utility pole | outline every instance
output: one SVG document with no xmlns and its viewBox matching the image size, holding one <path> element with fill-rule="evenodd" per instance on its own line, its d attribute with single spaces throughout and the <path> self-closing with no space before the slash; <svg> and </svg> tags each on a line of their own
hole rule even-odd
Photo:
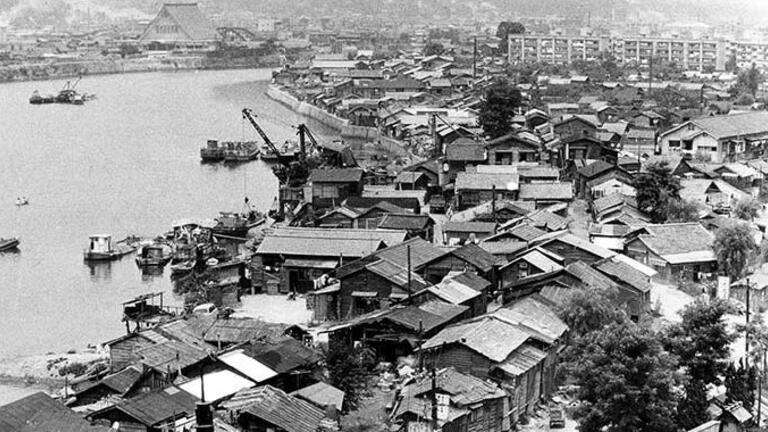
<svg viewBox="0 0 768 432">
<path fill-rule="evenodd" d="M 436 371 L 433 365 L 431 372 L 431 392 L 432 414 L 432 430 L 437 432 L 438 428 L 438 410 L 436 388 L 437 390 L 436 377 Z"/>
<path fill-rule="evenodd" d="M 750 294 L 751 288 L 749 278 L 746 278 L 746 307 L 745 316 L 746 320 L 745 335 L 745 353 L 744 357 L 745 363 L 745 369 L 748 369 L 749 365 L 749 358 L 748 360 L 749 352 L 749 331 L 748 327 L 750 318 Z"/>
<path fill-rule="evenodd" d="M 496 206 L 496 186 L 494 183 L 492 186 L 492 198 L 491 202 L 492 206 L 492 212 L 494 223 L 498 223 L 497 217 Z"/>
<path fill-rule="evenodd" d="M 477 38 L 475 35 L 474 39 L 473 60 L 473 80 L 476 80 L 477 76 L 477 52 L 478 54 L 477 45 Z"/>
<path fill-rule="evenodd" d="M 407 279 L 408 301 L 409 305 L 413 303 L 412 295 L 411 282 L 412 277 L 411 270 L 411 246 L 407 244 Z"/>
</svg>

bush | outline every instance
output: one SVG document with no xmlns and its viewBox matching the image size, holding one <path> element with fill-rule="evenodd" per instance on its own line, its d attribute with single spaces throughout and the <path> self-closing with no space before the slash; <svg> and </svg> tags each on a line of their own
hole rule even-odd
<svg viewBox="0 0 768 432">
<path fill-rule="evenodd" d="M 77 376 L 83 375 L 87 371 L 88 367 L 87 365 L 79 362 L 75 362 L 70 364 L 62 366 L 59 370 L 59 375 L 62 376 L 70 375 Z"/>
</svg>

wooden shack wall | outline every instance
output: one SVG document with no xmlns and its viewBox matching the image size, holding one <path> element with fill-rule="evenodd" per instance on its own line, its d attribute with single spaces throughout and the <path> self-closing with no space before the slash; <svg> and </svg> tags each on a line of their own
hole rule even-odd
<svg viewBox="0 0 768 432">
<path fill-rule="evenodd" d="M 354 309 L 354 299 L 351 293 L 355 291 L 374 292 L 379 303 L 377 309 L 381 308 L 385 308 L 389 306 L 389 295 L 391 294 L 393 286 L 389 281 L 364 269 L 347 277 L 340 281 L 339 301 L 340 303 L 340 319 L 347 319 L 358 315 Z"/>
<path fill-rule="evenodd" d="M 111 372 L 117 372 L 122 370 L 128 366 L 133 365 L 138 363 L 140 359 L 136 352 L 153 344 L 154 343 L 140 336 L 133 336 L 110 345 L 110 354 Z"/>
</svg>

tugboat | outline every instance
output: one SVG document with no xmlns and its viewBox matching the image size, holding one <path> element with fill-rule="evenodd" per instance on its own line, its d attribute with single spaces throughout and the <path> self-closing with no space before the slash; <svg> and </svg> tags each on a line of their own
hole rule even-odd
<svg viewBox="0 0 768 432">
<path fill-rule="evenodd" d="M 0 238 L 0 252 L 10 251 L 16 249 L 20 243 L 20 238 L 16 237 L 9 238 Z"/>
<path fill-rule="evenodd" d="M 250 161 L 258 158 L 260 153 L 258 143 L 251 141 L 247 141 L 243 142 L 226 142 L 226 148 L 224 151 L 224 161 L 228 163 L 233 163 Z"/>
<path fill-rule="evenodd" d="M 157 242 L 149 242 L 140 246 L 138 256 L 137 254 L 136 261 L 137 265 L 141 267 L 163 267 L 171 261 L 173 255 L 171 247 L 165 243 Z"/>
<path fill-rule="evenodd" d="M 111 235 L 105 234 L 94 234 L 89 237 L 89 248 L 84 251 L 84 260 L 89 261 L 108 261 L 117 259 L 123 256 L 134 252 L 137 248 L 138 239 L 134 237 L 129 237 L 113 244 Z"/>
<path fill-rule="evenodd" d="M 203 162 L 216 162 L 224 160 L 224 154 L 225 150 L 223 146 L 219 144 L 218 140 L 208 140 L 206 146 L 200 149 L 200 156 Z"/>
</svg>

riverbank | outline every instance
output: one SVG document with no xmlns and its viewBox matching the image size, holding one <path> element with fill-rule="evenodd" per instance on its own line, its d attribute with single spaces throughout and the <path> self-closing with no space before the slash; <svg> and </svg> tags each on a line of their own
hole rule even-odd
<svg viewBox="0 0 768 432">
<path fill-rule="evenodd" d="M 231 58 L 219 58 L 203 56 L 172 56 L 168 57 L 106 58 L 65 61 L 52 60 L 48 62 L 19 64 L 0 66 L 0 83 L 54 80 L 88 76 L 156 72 L 166 72 L 196 70 L 218 70 L 241 69 L 274 68 L 280 66 L 280 59 L 275 56 Z"/>
<path fill-rule="evenodd" d="M 363 153 L 372 155 L 386 153 L 396 157 L 414 159 L 414 155 L 406 148 L 406 143 L 381 134 L 377 128 L 351 125 L 349 120 L 337 116 L 307 102 L 298 99 L 287 91 L 276 85 L 269 85 L 265 94 L 271 99 L 290 109 L 297 114 L 307 117 L 333 129 L 341 135 L 342 139 L 351 141 L 353 151 L 359 154 Z M 374 148 L 366 147 L 364 143 L 374 143 Z"/>
</svg>

